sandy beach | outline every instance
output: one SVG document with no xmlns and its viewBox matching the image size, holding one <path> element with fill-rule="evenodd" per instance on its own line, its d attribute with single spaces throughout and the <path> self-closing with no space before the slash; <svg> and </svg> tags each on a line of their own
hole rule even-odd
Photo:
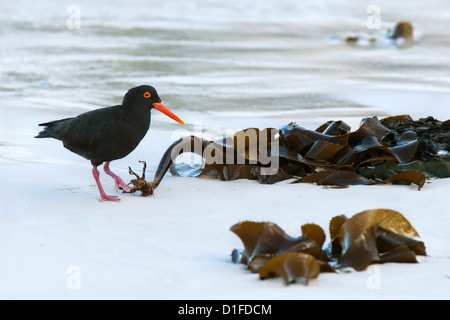
<svg viewBox="0 0 450 320">
<path fill-rule="evenodd" d="M 449 297 L 449 211 L 446 198 L 450 185 L 448 179 L 430 180 L 420 192 L 416 186 L 355 186 L 345 189 L 333 189 L 307 184 L 291 184 L 287 181 L 271 185 L 262 185 L 255 181 L 243 180 L 224 182 L 208 177 L 175 177 L 168 172 L 152 198 L 120 193 L 121 203 L 101 202 L 87 162 L 62 148 L 57 141 L 45 141 L 38 144 L 30 136 L 23 140 L 34 153 L 10 155 L 9 159 L 2 158 L 1 175 L 8 184 L 1 194 L 3 208 L 1 229 L 3 262 L 0 267 L 2 278 L 2 298 L 51 299 L 216 299 L 445 299 Z M 326 231 L 329 243 L 328 225 L 331 218 L 341 214 L 351 216 L 365 209 L 388 208 L 401 212 L 417 230 L 426 246 L 428 257 L 419 257 L 419 264 L 391 264 L 375 265 L 378 284 L 374 289 L 370 284 L 375 270 L 334 274 L 322 274 L 308 285 L 285 285 L 281 279 L 261 281 L 242 265 L 232 264 L 230 255 L 233 248 L 242 249 L 242 243 L 229 229 L 233 224 L 245 220 L 274 222 L 292 236 L 300 236 L 300 225 L 315 222 Z M 134 153 L 125 159 L 114 162 L 112 169 L 128 182 L 132 177 L 128 175 L 128 165 L 140 173 L 140 160 L 148 161 L 147 177 L 152 177 L 160 157 L 170 143 L 168 131 L 154 128 Z M 103 173 L 101 177 L 107 193 L 116 194 L 112 180 Z M 70 282 L 74 275 L 79 275 L 78 287 L 72 289 Z M 52 158 L 44 156 L 46 150 L 51 150 Z"/>
<path fill-rule="evenodd" d="M 125 158 L 111 163 L 111 169 L 127 182 L 131 181 L 128 166 L 140 174 L 142 159 L 148 163 L 147 177 L 153 177 L 162 154 L 174 140 L 199 128 L 210 136 L 250 127 L 280 127 L 292 121 L 312 130 L 328 120 L 343 120 L 356 130 L 362 117 L 408 114 L 414 119 L 431 115 L 443 121 L 449 119 L 448 58 L 442 51 L 446 44 L 435 39 L 447 36 L 444 25 L 428 27 L 432 17 L 426 14 L 416 22 L 423 40 L 410 49 L 384 48 L 371 51 L 328 42 L 326 35 L 343 33 L 351 27 L 364 26 L 366 5 L 361 5 L 363 16 L 359 19 L 354 6 L 345 1 L 342 7 L 326 2 L 294 9 L 283 6 L 267 16 L 270 7 L 259 6 L 244 22 L 234 15 L 240 7 L 208 7 L 204 2 L 188 1 L 193 7 L 178 8 L 172 1 L 159 8 L 150 22 L 145 16 L 117 5 L 100 14 L 100 5 L 90 10 L 88 2 L 80 2 L 83 24 L 78 33 L 65 27 L 67 3 L 36 10 L 43 20 L 27 15 L 26 1 L 3 9 L 7 28 L 27 43 L 15 41 L 9 31 L 0 35 L 10 46 L 3 53 L 0 117 L 0 204 L 0 299 L 289 299 L 450 299 L 450 208 L 449 203 L 450 179 L 429 179 L 424 187 L 397 185 L 356 186 L 334 189 L 308 184 L 291 184 L 292 179 L 267 186 L 251 180 L 222 181 L 209 177 L 178 177 L 167 173 L 152 198 L 115 192 L 113 180 L 101 171 L 101 179 L 106 193 L 120 196 L 120 203 L 100 202 L 89 162 L 63 148 L 59 141 L 34 139 L 42 122 L 73 116 L 92 109 L 120 103 L 122 95 L 135 84 L 154 84 L 165 104 L 188 124 L 184 127 L 153 111 L 151 128 L 136 150 Z M 328 224 L 331 218 L 343 214 L 349 217 L 365 209 L 391 208 L 403 214 L 417 230 L 428 253 L 415 264 L 393 263 L 374 265 L 362 272 L 323 273 L 307 286 L 300 284 L 285 285 L 282 279 L 261 280 L 242 265 L 231 263 L 232 249 L 243 249 L 242 241 L 228 229 L 243 220 L 275 222 L 291 236 L 300 236 L 303 223 L 316 223 L 325 230 L 329 242 Z M 386 14 L 386 27 L 400 18 L 400 8 L 392 7 Z M 309 19 L 299 22 L 293 12 L 297 10 Z M 337 21 L 344 23 L 338 29 L 330 26 Z M 196 8 L 201 3 L 203 10 L 195 17 Z M 215 16 L 223 17 L 216 23 L 211 22 Z M 241 6 L 251 6 L 251 1 L 244 1 Z M 336 14 L 350 11 L 348 17 Z M 444 12 L 437 5 L 433 12 Z M 184 19 L 183 11 L 193 14 Z M 420 9 L 409 8 L 411 15 Z M 117 14 L 121 19 L 106 19 Z M 211 18 L 202 13 L 213 12 Z"/>
</svg>

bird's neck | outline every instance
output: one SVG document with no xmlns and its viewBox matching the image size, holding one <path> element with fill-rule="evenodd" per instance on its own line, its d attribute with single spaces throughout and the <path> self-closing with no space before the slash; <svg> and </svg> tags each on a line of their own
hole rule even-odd
<svg viewBox="0 0 450 320">
<path fill-rule="evenodd" d="M 142 127 L 144 129 L 148 130 L 149 126 L 150 126 L 151 116 L 150 108 L 149 108 L 145 106 L 139 106 L 133 105 L 127 104 L 129 105 L 122 105 L 122 109 L 126 118 L 131 122 Z"/>
<path fill-rule="evenodd" d="M 127 113 L 138 116 L 142 116 L 150 114 L 150 109 L 148 106 L 136 104 L 134 103 L 128 103 L 124 102 L 122 105 L 122 107 Z"/>
</svg>

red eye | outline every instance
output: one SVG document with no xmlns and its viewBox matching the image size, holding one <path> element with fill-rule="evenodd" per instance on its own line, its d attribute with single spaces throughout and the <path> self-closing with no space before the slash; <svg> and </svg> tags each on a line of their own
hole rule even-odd
<svg viewBox="0 0 450 320">
<path fill-rule="evenodd" d="M 152 95 L 148 92 L 146 92 L 142 95 L 146 98 L 150 98 L 151 96 Z"/>
</svg>

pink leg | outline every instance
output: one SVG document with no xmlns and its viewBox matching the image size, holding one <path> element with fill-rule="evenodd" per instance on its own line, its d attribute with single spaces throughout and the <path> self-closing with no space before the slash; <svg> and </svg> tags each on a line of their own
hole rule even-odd
<svg viewBox="0 0 450 320">
<path fill-rule="evenodd" d="M 95 166 L 93 166 L 92 172 L 97 185 L 101 196 L 101 201 L 120 201 L 120 199 L 116 196 L 110 196 L 105 193 L 100 181 L 99 177 L 100 173 L 99 172 Z"/>
<path fill-rule="evenodd" d="M 110 175 L 114 180 L 115 182 L 117 192 L 118 190 L 119 192 L 120 188 L 124 190 L 130 190 L 131 188 L 118 176 L 111 171 L 109 167 L 110 162 L 106 162 L 103 167 L 106 174 Z"/>
</svg>

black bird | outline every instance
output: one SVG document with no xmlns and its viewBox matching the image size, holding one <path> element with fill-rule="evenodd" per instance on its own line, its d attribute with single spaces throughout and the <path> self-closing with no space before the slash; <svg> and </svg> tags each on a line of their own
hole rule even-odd
<svg viewBox="0 0 450 320">
<path fill-rule="evenodd" d="M 183 125 L 186 124 L 162 104 L 157 92 L 152 86 L 142 85 L 131 89 L 125 94 L 122 104 L 98 109 L 81 114 L 76 117 L 69 118 L 38 124 L 45 127 L 35 138 L 54 138 L 62 141 L 65 148 L 91 161 L 93 167 L 92 172 L 101 196 L 101 201 L 120 201 L 118 197 L 106 195 L 99 179 L 98 166 L 104 163 L 104 171 L 114 179 L 117 190 L 122 189 L 129 190 L 130 188 L 120 177 L 111 172 L 109 165 L 111 161 L 125 157 L 135 149 L 146 134 L 150 126 L 151 118 L 151 109 L 155 108 Z"/>
</svg>

